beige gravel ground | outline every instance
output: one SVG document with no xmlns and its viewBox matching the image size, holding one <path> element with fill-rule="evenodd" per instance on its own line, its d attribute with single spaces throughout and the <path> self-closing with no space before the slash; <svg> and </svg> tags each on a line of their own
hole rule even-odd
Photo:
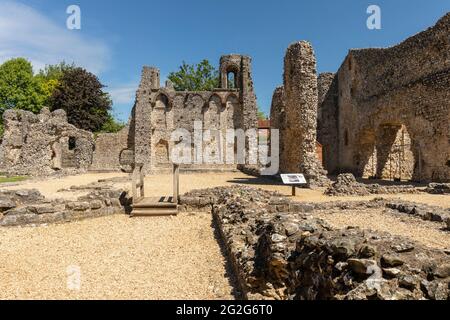
<svg viewBox="0 0 450 320">
<path fill-rule="evenodd" d="M 75 199 L 75 198 L 85 194 L 85 192 L 57 192 L 58 190 L 70 187 L 74 185 L 85 185 L 94 182 L 96 182 L 100 179 L 105 179 L 117 177 L 127 177 L 129 174 L 117 173 L 89 173 L 77 175 L 57 178 L 37 179 L 28 180 L 23 182 L 17 183 L 12 186 L 3 187 L 0 185 L 1 189 L 17 190 L 18 189 L 37 189 L 46 197 L 50 199 L 61 198 L 66 198 Z"/>
<path fill-rule="evenodd" d="M 183 214 L 173 218 L 130 218 L 120 215 L 44 227 L 8 228 L 0 229 L 0 299 L 216 299 L 233 298 L 231 282 L 227 276 L 224 258 L 214 234 L 209 214 L 188 215 Z M 356 215 L 342 212 L 320 216 L 336 227 L 356 226 L 389 232 L 393 234 L 405 236 L 434 248 L 450 248 L 450 233 L 439 230 L 439 224 L 408 217 L 367 210 Z M 242 173 L 229 173 L 199 174 L 182 174 L 180 178 L 180 193 L 196 189 L 241 183 L 290 195 L 291 189 L 268 179 L 257 179 Z M 84 185 L 101 179 L 128 176 L 116 173 L 106 174 L 92 173 L 56 179 L 22 182 L 7 189 L 37 188 L 48 198 L 75 198 L 83 193 L 61 193 L 56 191 L 74 185 Z M 146 176 L 145 183 L 146 196 L 171 195 L 172 175 L 167 175 Z M 386 198 L 398 198 L 450 208 L 450 196 L 421 194 L 382 196 Z M 316 201 L 372 199 L 376 197 L 328 197 L 323 195 L 321 190 L 298 189 L 296 201 Z M 78 266 L 81 271 L 81 289 L 75 292 L 67 289 L 67 270 L 68 266 Z M 119 187 L 130 188 L 130 183 L 116 183 Z"/>
<path fill-rule="evenodd" d="M 341 211 L 319 214 L 315 214 L 315 216 L 323 219 L 336 228 L 343 228 L 350 226 L 386 232 L 394 235 L 406 237 L 429 247 L 439 249 L 450 249 L 450 232 L 442 230 L 443 224 L 427 221 L 401 213 L 394 213 L 384 212 L 378 209 L 367 209 L 363 211 Z"/>
<path fill-rule="evenodd" d="M 223 173 L 192 173 L 180 175 L 180 190 L 181 194 L 196 189 L 230 185 L 243 184 L 274 191 L 277 191 L 288 196 L 291 196 L 291 187 L 282 185 L 273 180 L 265 178 L 256 178 L 240 172 L 227 172 Z M 60 189 L 67 188 L 74 185 L 83 185 L 103 179 L 118 177 L 126 177 L 128 174 L 116 173 L 90 173 L 80 175 L 44 180 L 20 182 L 13 186 L 3 187 L 3 189 L 11 189 L 38 188 L 47 198 L 56 198 L 60 197 L 69 198 L 73 198 L 84 193 L 74 193 L 56 192 Z M 323 190 L 297 189 L 296 201 L 321 202 L 340 200 L 348 201 L 373 199 L 377 197 L 390 198 L 401 198 L 405 200 L 418 202 L 450 208 L 450 195 L 417 194 L 385 195 L 355 197 L 351 196 L 343 197 L 330 197 L 323 195 Z M 168 174 L 161 174 L 145 177 L 145 188 L 146 196 L 157 196 L 170 195 L 172 192 L 172 175 Z M 117 187 L 130 188 L 130 183 L 116 183 Z"/>
<path fill-rule="evenodd" d="M 182 194 L 191 190 L 212 187 L 228 185 L 242 184 L 273 191 L 277 191 L 287 196 L 291 196 L 291 187 L 283 185 L 271 179 L 263 178 L 257 178 L 238 172 L 236 173 L 193 174 L 181 174 L 180 179 L 180 190 Z M 337 197 L 331 197 L 323 195 L 323 190 L 317 190 L 303 189 L 297 188 L 297 195 L 293 200 L 309 202 L 346 201 L 367 200 L 379 197 L 388 198 L 401 198 L 405 200 L 424 203 L 450 208 L 450 195 L 415 194 L 379 195 L 353 197 L 355 196 Z M 146 194 L 151 196 L 168 195 L 172 192 L 172 175 L 156 175 L 145 177 L 145 190 Z"/>
<path fill-rule="evenodd" d="M 174 218 L 163 217 L 131 219 L 122 215 L 118 215 L 47 227 L 5 228 L 0 230 L 0 299 L 232 299 L 232 288 L 226 275 L 225 261 L 211 226 L 211 215 L 206 214 L 190 215 L 183 214 Z M 78 266 L 81 271 L 81 291 L 68 291 L 67 284 L 68 278 L 67 271 L 68 266 Z"/>
</svg>

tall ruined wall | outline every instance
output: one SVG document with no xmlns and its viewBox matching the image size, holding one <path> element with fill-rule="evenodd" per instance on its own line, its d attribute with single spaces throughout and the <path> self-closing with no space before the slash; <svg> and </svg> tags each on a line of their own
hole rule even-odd
<svg viewBox="0 0 450 320">
<path fill-rule="evenodd" d="M 336 75 L 331 73 L 327 73 L 319 75 L 319 97 L 318 116 L 317 139 L 322 144 L 323 150 L 323 164 L 325 169 L 331 174 L 336 173 L 338 166 L 339 153 L 338 126 L 339 108 L 337 108 L 339 92 L 338 83 Z"/>
<path fill-rule="evenodd" d="M 327 94 L 329 91 L 331 85 L 332 85 L 335 74 L 333 73 L 325 72 L 327 73 L 323 73 L 319 74 L 317 81 L 318 87 L 318 113 L 317 117 L 318 127 L 318 133 L 319 135 L 321 125 L 322 123 L 322 105 L 327 96 Z M 320 143 L 320 140 L 318 136 L 318 140 Z"/>
<path fill-rule="evenodd" d="M 395 47 L 384 49 L 351 50 L 340 69 L 335 80 L 338 84 L 339 99 L 333 107 L 338 110 L 338 128 L 336 132 L 339 142 L 339 153 L 338 166 L 340 171 L 350 171 L 362 177 L 376 158 L 376 172 L 378 178 L 388 178 L 387 173 L 393 171 L 385 169 L 392 157 L 390 152 L 400 129 L 404 126 L 410 135 L 410 143 L 404 143 L 404 148 L 413 155 L 413 180 L 450 180 L 450 39 L 450 13 L 445 16 L 433 27 L 406 40 Z M 409 167 L 411 161 L 405 158 L 400 165 Z M 331 104 L 322 108 L 330 108 Z M 390 134 L 386 134 L 388 126 Z"/>
<path fill-rule="evenodd" d="M 191 156 L 192 164 L 181 166 L 187 169 L 196 170 L 225 170 L 236 169 L 236 164 L 227 164 L 226 152 L 230 150 L 224 143 L 227 129 L 244 129 L 257 128 L 257 111 L 256 102 L 251 75 L 251 59 L 245 56 L 237 55 L 222 56 L 220 63 L 221 81 L 220 88 L 211 91 L 197 92 L 176 92 L 168 82 L 165 87 L 160 87 L 159 80 L 159 69 L 144 67 L 141 84 L 137 93 L 134 118 L 135 124 L 135 161 L 144 164 L 144 171 L 148 173 L 163 172 L 171 170 L 171 155 L 176 143 L 172 137 L 173 130 L 182 129 L 189 133 L 192 141 Z M 201 124 L 201 129 L 209 130 L 210 136 L 203 132 L 204 141 L 200 147 L 194 145 L 194 122 Z M 228 87 L 228 76 L 229 72 L 234 73 L 235 84 L 233 88 Z M 209 163 L 205 163 L 205 156 L 209 157 Z"/>
<path fill-rule="evenodd" d="M 5 130 L 0 150 L 0 170 L 9 174 L 40 176 L 50 175 L 59 172 L 73 172 L 77 170 L 87 170 L 91 163 L 94 146 L 92 133 L 79 129 L 68 123 L 66 114 L 62 109 L 51 112 L 45 107 L 38 115 L 22 110 L 6 110 L 3 116 L 3 121 Z"/>
<path fill-rule="evenodd" d="M 272 98 L 270 117 L 270 121 L 271 129 L 279 129 L 279 163 L 285 163 L 286 159 L 284 158 L 285 152 L 285 143 L 284 145 L 285 140 L 286 120 L 285 111 L 284 90 L 284 86 L 280 86 L 275 89 Z"/>
<path fill-rule="evenodd" d="M 316 60 L 313 49 L 310 43 L 303 41 L 290 45 L 287 50 L 284 62 L 284 88 L 285 106 L 286 128 L 283 134 L 283 139 L 285 147 L 281 157 L 285 160 L 279 164 L 281 172 L 303 172 L 312 185 L 323 185 L 326 181 L 325 173 L 318 159 L 316 151 L 317 125 L 317 114 L 318 96 L 316 66 Z"/>
<path fill-rule="evenodd" d="M 134 107 L 134 124 L 135 122 L 134 132 L 135 162 L 144 164 L 144 168 L 147 173 L 150 169 L 152 145 L 151 144 L 151 138 L 152 134 L 151 129 L 151 113 L 152 103 L 151 96 L 152 92 L 157 92 L 159 89 L 159 69 L 152 67 L 144 67 L 142 72 L 140 84 L 136 94 L 136 99 Z"/>
</svg>

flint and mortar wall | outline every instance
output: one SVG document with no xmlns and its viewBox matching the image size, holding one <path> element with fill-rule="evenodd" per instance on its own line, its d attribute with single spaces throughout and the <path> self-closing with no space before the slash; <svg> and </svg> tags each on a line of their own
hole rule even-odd
<svg viewBox="0 0 450 320">
<path fill-rule="evenodd" d="M 387 167 L 390 157 L 392 146 L 395 142 L 397 132 L 403 127 L 408 131 L 410 142 L 402 143 L 410 154 L 409 159 L 404 159 L 404 166 L 412 166 L 412 179 L 426 181 L 450 181 L 450 39 L 450 12 L 433 27 L 410 38 L 398 45 L 387 49 L 371 49 L 351 50 L 338 72 L 322 104 L 322 124 L 319 128 L 319 136 L 324 146 L 326 169 L 330 171 L 350 172 L 362 177 L 375 162 L 377 167 L 375 171 L 378 178 L 390 178 L 392 170 Z M 392 133 L 390 139 L 385 133 L 389 128 Z M 405 169 L 403 175 L 409 175 Z"/>
<path fill-rule="evenodd" d="M 317 156 L 317 129 L 318 85 L 315 54 L 310 43 L 304 41 L 291 44 L 287 50 L 284 62 L 284 86 L 274 91 L 271 114 L 274 120 L 271 126 L 276 129 L 280 129 L 280 173 L 304 173 L 310 185 L 324 185 L 328 183 L 325 172 Z"/>
<path fill-rule="evenodd" d="M 234 164 L 225 164 L 221 163 L 222 156 L 225 162 L 225 151 L 231 149 L 220 142 L 219 132 L 225 140 L 226 129 L 244 129 L 257 128 L 257 109 L 251 74 L 251 59 L 245 56 L 237 55 L 228 55 L 221 58 L 220 66 L 221 78 L 220 88 L 209 92 L 176 92 L 169 83 L 164 87 L 160 89 L 159 78 L 159 71 L 155 68 L 144 67 L 141 83 L 137 93 L 134 114 L 135 128 L 134 134 L 135 162 L 144 164 L 144 171 L 148 173 L 171 171 L 170 157 L 174 144 L 170 136 L 174 130 L 181 129 L 191 134 L 191 153 L 194 164 L 181 167 L 190 170 L 232 170 L 238 167 Z M 212 137 L 203 143 L 203 151 L 201 155 L 193 145 L 194 121 L 201 121 L 203 130 L 211 130 Z M 229 72 L 234 72 L 237 89 L 228 89 L 227 78 Z M 206 154 L 212 158 L 214 163 L 194 163 Z M 249 147 L 247 142 L 246 149 L 248 155 Z M 181 143 L 189 143 L 185 138 Z"/>
<path fill-rule="evenodd" d="M 93 134 L 75 127 L 67 122 L 66 114 L 62 109 L 51 112 L 45 107 L 38 115 L 22 110 L 6 110 L 3 116 L 5 130 L 0 150 L 0 166 L 2 171 L 8 174 L 42 176 L 62 172 L 73 172 L 79 170 L 83 171 L 88 169 L 92 161 L 94 147 Z"/>
</svg>

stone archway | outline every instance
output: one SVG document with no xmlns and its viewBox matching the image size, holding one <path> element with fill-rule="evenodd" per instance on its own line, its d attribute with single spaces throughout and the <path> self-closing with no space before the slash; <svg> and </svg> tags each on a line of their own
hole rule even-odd
<svg viewBox="0 0 450 320">
<path fill-rule="evenodd" d="M 396 180 L 411 180 L 415 177 L 420 177 L 420 165 L 415 163 L 420 159 L 415 159 L 421 155 L 415 155 L 413 151 L 414 147 L 409 133 L 405 125 L 394 124 L 385 124 L 380 126 L 377 132 L 377 142 L 376 153 L 377 169 L 376 176 L 381 179 Z"/>
<path fill-rule="evenodd" d="M 394 123 L 384 123 L 375 129 L 371 128 L 366 128 L 361 131 L 358 137 L 357 148 L 357 152 L 354 157 L 355 165 L 357 169 L 357 175 L 366 179 L 405 180 L 419 180 L 421 175 L 421 166 L 419 163 L 421 156 L 421 151 L 417 144 L 413 141 L 406 125 Z"/>
</svg>

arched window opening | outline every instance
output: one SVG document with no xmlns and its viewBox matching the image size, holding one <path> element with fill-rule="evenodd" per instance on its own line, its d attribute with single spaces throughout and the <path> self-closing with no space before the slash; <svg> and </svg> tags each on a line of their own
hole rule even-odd
<svg viewBox="0 0 450 320">
<path fill-rule="evenodd" d="M 76 147 L 76 138 L 74 137 L 69 137 L 68 144 L 68 149 L 70 150 L 74 150 Z"/>
<path fill-rule="evenodd" d="M 227 73 L 227 88 L 230 89 L 235 89 L 237 88 L 236 77 L 236 73 L 232 71 L 231 71 Z"/>
</svg>

